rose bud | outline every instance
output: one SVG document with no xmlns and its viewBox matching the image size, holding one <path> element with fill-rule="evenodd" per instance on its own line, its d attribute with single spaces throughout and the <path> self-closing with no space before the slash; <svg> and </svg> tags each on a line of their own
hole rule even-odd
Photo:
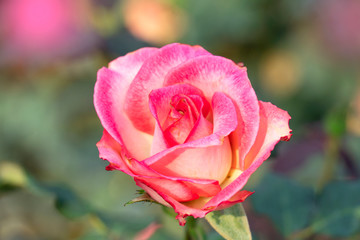
<svg viewBox="0 0 360 240">
<path fill-rule="evenodd" d="M 278 108 L 270 103 L 259 101 L 249 81 L 246 69 L 225 58 L 212 55 L 201 47 L 174 43 L 160 48 L 142 48 L 110 62 L 109 67 L 99 69 L 94 96 L 94 105 L 104 130 L 102 138 L 97 145 L 101 158 L 109 162 L 108 170 L 119 170 L 133 177 L 136 184 L 143 189 L 154 201 L 175 209 L 180 225 L 184 225 L 186 216 L 203 217 L 209 212 L 229 207 L 246 199 L 252 192 L 242 189 L 253 172 L 266 160 L 277 143 L 281 140 L 288 140 L 291 136 L 288 123 L 290 118 L 287 112 Z"/>
</svg>

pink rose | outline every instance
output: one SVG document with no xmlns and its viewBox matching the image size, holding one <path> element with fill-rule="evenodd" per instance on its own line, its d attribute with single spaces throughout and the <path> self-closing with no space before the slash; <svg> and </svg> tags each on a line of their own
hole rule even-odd
<svg viewBox="0 0 360 240">
<path fill-rule="evenodd" d="M 258 101 L 247 75 L 246 69 L 225 58 L 213 55 L 199 46 L 191 46 L 175 43 L 159 48 L 143 48 L 112 61 L 107 68 L 99 69 L 94 96 L 95 109 L 104 128 L 103 136 L 97 145 L 102 159 L 109 161 L 108 170 L 119 170 L 133 177 L 137 185 L 143 189 L 156 201 L 175 210 L 180 224 L 184 225 L 186 216 L 203 217 L 209 212 L 229 207 L 244 200 L 253 193 L 242 189 L 250 176 L 269 156 L 275 145 L 281 140 L 288 140 L 291 136 L 288 124 L 290 117 L 286 112 L 269 103 Z"/>
</svg>

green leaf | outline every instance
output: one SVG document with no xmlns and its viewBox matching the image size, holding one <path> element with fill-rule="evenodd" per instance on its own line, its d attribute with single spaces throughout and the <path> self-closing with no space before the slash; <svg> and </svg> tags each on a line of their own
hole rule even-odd
<svg viewBox="0 0 360 240">
<path fill-rule="evenodd" d="M 360 181 L 347 182 L 343 181 L 344 182 L 334 182 L 327 185 L 319 197 L 318 202 L 318 211 L 312 226 L 315 232 L 333 236 L 334 237 L 347 237 L 360 232 Z"/>
<path fill-rule="evenodd" d="M 56 208 L 61 214 L 70 219 L 81 217 L 91 212 L 92 211 L 89 205 L 76 194 L 69 186 L 63 185 L 47 184 L 39 181 L 29 174 L 27 174 L 27 189 L 35 193 L 42 194 L 51 194 L 55 196 L 54 203 Z"/>
<path fill-rule="evenodd" d="M 267 174 L 257 188 L 255 189 L 255 193 L 251 198 L 253 205 L 255 211 L 269 217 L 273 222 L 277 228 L 284 236 L 288 236 L 296 231 L 300 230 L 307 226 L 309 222 L 311 212 L 315 203 L 314 191 L 310 188 L 302 186 L 292 180 L 273 174 Z"/>
<path fill-rule="evenodd" d="M 54 194 L 55 194 L 55 206 L 61 214 L 68 218 L 73 219 L 84 216 L 85 215 L 92 211 L 91 210 L 89 206 L 81 199 L 69 188 L 65 186 L 52 186 L 47 188 L 48 191 Z"/>
<path fill-rule="evenodd" d="M 223 237 L 228 240 L 250 240 L 252 239 L 250 230 L 247 218 L 244 210 L 241 204 L 236 204 L 231 207 L 224 210 L 211 212 L 207 214 L 205 218 L 216 231 Z"/>
<path fill-rule="evenodd" d="M 0 179 L 0 194 L 9 192 L 19 189 L 20 187 L 16 185 L 7 183 L 8 182 L 5 182 Z"/>
</svg>

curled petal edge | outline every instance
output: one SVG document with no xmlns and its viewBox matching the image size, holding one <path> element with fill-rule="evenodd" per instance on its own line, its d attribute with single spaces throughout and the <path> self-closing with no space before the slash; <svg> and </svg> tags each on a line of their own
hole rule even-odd
<svg viewBox="0 0 360 240">
<path fill-rule="evenodd" d="M 179 202 L 163 193 L 155 191 L 145 184 L 140 185 L 146 190 L 152 191 L 155 196 L 156 199 L 166 203 L 166 206 L 171 206 L 178 214 L 177 218 L 180 225 L 184 225 L 186 222 L 185 218 L 188 216 L 192 216 L 196 218 L 203 217 L 209 212 L 229 207 L 234 204 L 244 201 L 248 197 L 254 193 L 244 190 L 240 191 L 243 187 L 253 172 L 269 157 L 271 152 L 279 141 L 288 141 L 291 137 L 291 130 L 288 125 L 288 123 L 291 118 L 286 111 L 280 109 L 270 103 L 267 103 L 259 101 L 262 121 L 263 123 L 267 123 L 261 127 L 263 132 L 265 126 L 266 133 L 264 137 L 260 131 L 259 135 L 258 144 L 259 142 L 263 145 L 258 150 L 258 146 L 253 146 L 257 153 L 255 155 L 254 160 L 246 170 L 242 174 L 215 196 L 212 198 L 200 209 L 189 207 Z"/>
<path fill-rule="evenodd" d="M 179 195 L 179 199 L 193 200 L 201 196 L 209 196 L 218 193 L 221 189 L 218 181 L 205 179 L 193 179 L 182 177 L 174 177 L 162 175 L 141 161 L 127 157 L 126 149 L 123 149 L 121 145 L 115 140 L 111 136 L 105 129 L 103 135 L 103 136 L 97 144 L 99 151 L 99 157 L 104 160 L 106 160 L 110 163 L 106 168 L 106 170 L 119 170 L 135 178 L 140 178 L 152 185 L 158 185 L 162 181 L 163 185 L 167 187 L 169 195 L 172 187 L 179 187 L 185 195 Z M 198 189 L 205 189 L 208 191 L 198 191 Z M 189 197 L 189 191 L 192 193 L 192 197 Z"/>
<path fill-rule="evenodd" d="M 157 190 L 152 189 L 147 183 L 139 179 L 135 179 L 136 184 L 143 189 L 156 201 L 166 206 L 174 209 L 174 211 L 178 214 L 175 218 L 179 221 L 179 225 L 184 226 L 186 222 L 186 217 L 191 216 L 195 218 L 202 218 L 208 213 L 215 210 L 220 210 L 231 206 L 237 203 L 243 202 L 247 197 L 254 193 L 246 190 L 238 192 L 234 197 L 229 200 L 221 202 L 217 207 L 213 208 L 204 208 L 198 209 L 189 207 L 177 201 L 172 197 Z"/>
<path fill-rule="evenodd" d="M 233 182 L 226 186 L 223 190 L 213 197 L 210 201 L 206 203 L 205 207 L 215 207 L 219 205 L 219 203 L 234 196 L 238 191 L 242 189 L 253 172 L 267 159 L 268 159 L 272 151 L 277 143 L 282 140 L 289 140 L 291 136 L 291 130 L 289 127 L 289 121 L 291 118 L 287 112 L 283 110 L 278 108 L 270 103 L 259 101 L 260 109 L 260 113 L 262 125 L 259 132 L 258 137 L 249 153 L 253 156 L 253 160 L 248 168 L 237 178 Z M 261 144 L 260 149 L 257 143 Z M 254 148 L 256 152 L 251 152 Z"/>
</svg>

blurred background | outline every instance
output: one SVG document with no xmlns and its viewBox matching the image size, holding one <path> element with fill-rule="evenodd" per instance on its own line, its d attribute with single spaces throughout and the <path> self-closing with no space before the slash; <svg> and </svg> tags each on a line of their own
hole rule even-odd
<svg viewBox="0 0 360 240">
<path fill-rule="evenodd" d="M 220 55 L 245 64 L 250 79 L 260 100 L 269 101 L 290 113 L 293 136 L 290 142 L 278 144 L 272 155 L 251 178 L 245 189 L 257 192 L 244 203 L 254 239 L 260 240 L 287 239 L 360 239 L 360 0 L 225 0 L 34 0 L 1 0 L 0 5 L 0 240 L 74 239 L 78 240 L 103 239 L 132 239 L 143 229 L 154 222 L 162 225 L 150 239 L 184 239 L 184 231 L 173 217 L 165 214 L 159 205 L 147 203 L 123 205 L 136 196 L 137 187 L 130 177 L 120 172 L 105 172 L 106 162 L 99 159 L 96 144 L 102 134 L 102 127 L 94 110 L 92 97 L 97 70 L 115 58 L 145 46 L 160 46 L 173 42 L 200 45 L 215 55 Z M 210 240 L 223 239 L 205 223 L 201 222 Z"/>
</svg>

